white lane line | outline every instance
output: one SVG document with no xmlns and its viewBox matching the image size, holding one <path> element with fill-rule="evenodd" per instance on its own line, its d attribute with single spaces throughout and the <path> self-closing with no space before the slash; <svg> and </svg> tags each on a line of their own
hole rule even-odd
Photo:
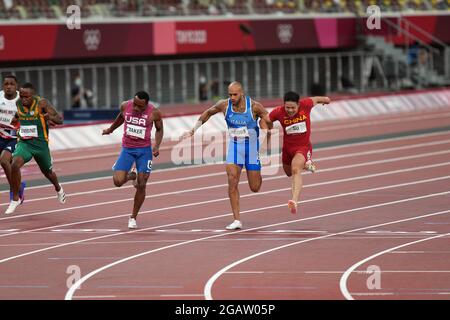
<svg viewBox="0 0 450 320">
<path fill-rule="evenodd" d="M 320 158 L 314 161 L 319 162 L 347 158 L 353 158 L 359 156 L 384 153 L 401 150 L 414 149 L 421 147 L 449 144 L 450 140 L 442 140 L 440 141 L 436 141 L 419 144 L 409 145 L 405 146 L 366 151 L 362 152 L 348 153 Z M 188 181 L 197 179 L 208 178 L 215 176 L 226 176 L 225 172 L 218 172 L 193 176 L 178 178 L 168 179 L 157 181 L 150 181 L 148 184 L 149 187 L 162 184 L 171 184 L 175 182 Z M 135 188 L 131 185 L 126 185 L 118 189 L 117 187 L 105 188 L 73 193 L 70 193 L 70 197 L 87 195 L 91 195 L 97 197 L 99 192 L 120 191 Z M 43 201 L 56 198 L 53 194 L 52 196 L 28 199 L 27 198 L 27 203 L 39 201 Z M 332 168 L 318 169 L 317 172 L 326 172 L 331 170 Z M 281 164 L 268 166 L 267 168 L 274 168 L 281 167 Z M 266 178 L 265 176 L 264 181 L 274 179 L 274 177 Z M 5 203 L 0 203 L 0 205 L 8 205 L 9 202 Z M 270 157 L 277 157 L 280 155 L 273 155 Z M 240 184 L 246 183 L 245 181 L 241 181 Z M 283 174 L 280 178 L 284 177 Z M 332 169 L 336 171 L 336 168 Z"/>
<path fill-rule="evenodd" d="M 388 292 L 374 292 L 370 293 L 352 293 L 352 295 L 359 296 L 384 296 L 393 295 L 396 293 Z"/>
<path fill-rule="evenodd" d="M 383 273 L 450 273 L 450 270 L 381 270 L 378 272 Z M 303 273 L 312 274 L 342 274 L 346 271 L 307 271 Z M 365 270 L 354 270 L 353 273 L 360 274 L 370 274 Z"/>
<path fill-rule="evenodd" d="M 336 183 L 354 181 L 377 176 L 391 175 L 396 173 L 428 169 L 433 166 L 440 166 L 450 164 L 450 162 L 447 163 L 431 165 L 427 167 L 422 166 L 420 167 L 405 169 L 390 171 L 369 175 L 343 179 L 332 180 L 304 186 L 304 188 L 334 184 Z M 0 234 L 0 237 L 4 237 L 9 236 L 28 233 L 45 230 L 53 228 L 58 228 L 94 222 L 103 221 L 127 216 L 130 214 L 123 214 L 121 215 L 111 216 L 103 218 L 94 219 L 58 225 L 15 232 L 4 234 Z M 158 212 L 205 204 L 229 200 L 229 198 L 217 198 L 219 199 L 198 202 L 157 209 L 155 209 L 139 212 L 142 214 Z M 448 179 L 450 176 L 445 176 L 436 178 L 417 181 L 404 184 L 394 185 L 388 188 L 411 185 L 417 183 L 424 183 L 438 181 Z M 268 191 L 241 195 L 241 198 L 257 196 L 273 193 L 290 190 L 290 188 L 283 188 L 281 189 L 276 189 Z M 354 194 L 360 193 L 362 191 L 354 192 L 326 197 L 301 201 L 300 203 L 303 203 Z M 365 189 L 361 190 L 375 191 L 387 189 L 383 187 L 380 188 Z M 52 212 L 62 211 L 60 210 L 52 210 Z M 45 214 L 43 212 L 34 214 Z"/>
<path fill-rule="evenodd" d="M 171 298 L 180 297 L 203 297 L 203 294 L 161 294 L 160 297 L 173 297 Z"/>
<path fill-rule="evenodd" d="M 1 259 L 0 263 L 2 263 L 22 257 L 54 249 L 77 244 L 84 243 L 89 241 L 112 237 L 121 235 L 147 231 L 178 225 L 210 220 L 228 216 L 232 213 L 227 213 L 221 215 L 210 217 L 173 223 L 164 225 L 135 230 L 100 236 L 80 240 L 72 242 L 68 242 L 45 248 L 43 248 L 28 252 L 6 258 Z M 356 194 L 375 191 L 373 189 L 365 189 L 345 194 L 335 195 L 306 200 L 299 203 L 319 201 L 330 198 L 333 198 L 345 196 L 352 194 Z M 272 206 L 259 208 L 243 211 L 241 212 L 242 214 L 247 213 L 259 212 L 266 210 L 282 207 L 285 207 L 285 204 L 280 204 Z M 386 189 L 401 187 L 405 185 L 404 183 L 399 185 L 386 186 L 374 189 Z M 412 185 L 429 182 L 429 181 L 416 181 L 408 183 Z M 389 204 L 403 203 L 406 200 L 396 200 L 398 201 L 389 202 Z M 409 198 L 416 200 L 428 198 L 428 196 L 420 196 L 422 197 Z M 448 194 L 449 192 L 442 193 L 433 194 L 433 196 L 438 196 Z M 368 208 L 377 207 L 377 205 L 371 205 L 363 208 Z M 247 229 L 246 231 L 258 230 L 261 228 Z M 313 218 L 305 218 L 304 220 L 300 219 L 299 221 L 309 220 Z M 325 216 L 316 216 L 319 218 Z M 274 225 L 283 225 L 284 223 Z M 231 233 L 227 233 L 222 235 L 227 235 Z M 326 217 L 330 215 L 325 215 Z"/>
<path fill-rule="evenodd" d="M 450 210 L 445 210 L 415 217 L 392 221 L 385 223 L 378 224 L 360 228 L 353 229 L 321 236 L 313 238 L 306 239 L 269 249 L 246 257 L 242 259 L 236 261 L 226 266 L 217 272 L 210 278 L 208 280 L 204 288 L 204 295 L 206 300 L 212 300 L 212 287 L 217 279 L 224 273 L 240 264 L 246 262 L 255 258 L 275 251 L 293 246 L 300 244 L 309 242 L 328 238 L 333 237 L 337 235 L 341 235 L 364 230 L 375 228 L 383 226 L 395 224 L 421 219 L 433 216 L 441 215 L 450 213 Z M 69 293 L 74 294 L 69 290 L 65 297 L 70 297 Z M 355 265 L 355 269 L 361 264 Z M 442 237 L 446 235 L 442 235 L 438 237 Z M 77 284 L 76 282 L 74 286 Z"/>
<path fill-rule="evenodd" d="M 98 260 L 98 259 L 102 260 L 106 259 L 107 260 L 114 259 L 118 259 L 121 257 L 101 257 L 95 256 L 97 257 L 50 257 L 46 259 L 51 260 Z"/>
<path fill-rule="evenodd" d="M 151 243 L 171 243 L 180 242 L 184 239 L 165 239 L 163 240 L 146 240 L 104 241 L 95 241 L 80 243 L 80 245 L 103 245 L 107 244 L 120 245 L 130 244 Z M 238 241 L 259 241 L 257 242 L 266 241 L 270 242 L 285 241 L 291 241 L 295 238 L 289 237 L 271 237 L 265 238 L 243 237 L 238 238 L 218 239 L 205 240 L 208 242 Z M 22 243 L 4 244 L 0 244 L 0 247 L 27 247 L 46 246 L 61 245 L 66 243 L 58 242 L 54 242 L 50 243 Z M 380 239 L 417 239 L 420 237 L 352 237 L 336 237 L 331 240 L 357 240 Z M 248 233 L 248 235 L 253 235 L 256 233 Z M 436 253 L 431 251 L 425 253 Z M 121 257 L 115 257 L 118 259 Z"/>
<path fill-rule="evenodd" d="M 184 288 L 184 286 L 178 285 L 100 285 L 102 286 L 98 286 L 98 288 L 131 288 L 135 289 L 142 288 L 146 288 L 150 289 L 154 288 L 158 289 L 163 288 L 173 288 L 175 289 Z"/>
<path fill-rule="evenodd" d="M 448 236 L 450 236 L 450 232 L 445 234 L 442 234 L 410 242 L 397 246 L 381 251 L 366 258 L 356 263 L 346 270 L 340 279 L 339 285 L 341 292 L 347 300 L 354 300 L 352 296 L 349 292 L 347 286 L 348 277 L 349 277 L 353 270 L 365 263 L 369 261 L 386 253 L 412 245 L 419 243 L 436 239 Z"/>
<path fill-rule="evenodd" d="M 423 154 L 418 154 L 411 156 L 401 157 L 365 162 L 331 168 L 322 169 L 317 170 L 317 173 L 322 172 L 333 172 L 338 170 L 353 169 L 359 167 L 388 163 L 399 161 L 408 160 L 446 154 L 450 154 L 450 149 L 436 152 Z M 38 212 L 29 214 L 15 215 L 11 215 L 6 217 L 0 218 L 0 220 L 8 220 L 54 213 L 68 211 L 72 210 L 89 208 L 97 206 L 115 204 L 123 202 L 133 201 L 135 198 L 126 198 L 117 200 L 100 202 L 84 205 Z M 226 184 L 221 184 L 219 185 L 215 185 L 178 191 L 168 192 L 160 194 L 156 194 L 146 196 L 146 199 L 155 197 L 180 194 L 186 192 L 198 191 L 223 187 L 228 185 Z M 415 168 L 422 169 L 427 169 L 449 164 L 447 163 L 442 163 L 424 166 Z M 285 179 L 285 175 L 283 175 L 263 179 L 266 181 L 281 179 Z M 411 167 L 407 169 L 396 170 L 396 172 L 406 172 L 411 171 Z M 376 175 L 384 175 L 387 173 L 385 172 L 374 174 Z M 246 181 L 241 181 L 240 184 L 246 184 Z M 256 195 L 265 194 L 262 192 L 254 194 Z M 352 181 L 350 177 L 347 181 Z M 374 175 L 370 176 L 374 178 Z M 285 190 L 291 190 L 289 188 Z"/>
<path fill-rule="evenodd" d="M 368 141 L 353 143 L 349 143 L 336 146 L 326 147 L 317 149 L 315 154 L 324 151 L 356 146 L 363 145 L 370 145 L 378 143 L 382 144 L 386 142 L 400 141 L 413 139 L 447 135 L 450 133 L 450 131 L 442 131 L 438 132 L 428 133 L 408 136 L 404 137 L 400 137 L 390 138 L 372 141 Z M 152 171 L 152 174 L 159 173 L 163 173 L 171 171 L 175 171 L 185 169 L 193 169 L 206 166 L 221 165 L 218 163 L 209 163 L 205 164 L 195 164 L 186 166 L 170 168 L 156 170 Z M 64 185 L 74 184 L 94 181 L 111 179 L 111 175 L 107 177 L 92 178 L 73 180 L 75 181 L 64 182 Z M 30 187 L 27 187 L 27 190 L 31 190 L 45 188 L 53 188 L 53 185 L 49 184 L 44 185 Z M 0 194 L 5 193 L 9 193 L 9 190 L 2 190 Z M 279 156 L 279 154 L 276 154 L 272 156 Z"/>
<path fill-rule="evenodd" d="M 262 274 L 266 272 L 263 271 L 229 271 L 225 273 L 234 274 Z"/>
<path fill-rule="evenodd" d="M 450 194 L 450 190 L 445 192 L 432 194 L 423 196 L 410 198 L 394 201 L 381 203 L 374 205 L 367 206 L 334 212 L 328 214 L 278 223 L 263 226 L 234 232 L 226 234 L 222 234 L 199 238 L 186 241 L 147 251 L 122 259 L 99 268 L 87 274 L 77 281 L 69 290 L 66 294 L 65 299 L 71 299 L 75 291 L 84 282 L 93 276 L 107 269 L 127 261 L 152 253 L 202 241 L 231 235 L 234 235 L 249 231 L 259 230 L 276 226 L 292 224 L 297 222 L 313 220 L 360 211 L 413 201 L 430 197 L 443 196 Z M 327 238 L 334 235 L 338 235 L 386 225 L 394 223 L 390 222 L 369 227 L 355 229 L 348 231 L 333 234 L 296 242 L 293 244 L 311 241 L 311 239 L 320 239 Z M 426 215 L 427 216 L 431 216 L 450 212 L 448 209 L 447 211 Z M 265 209 L 271 209 L 275 206 L 270 207 L 256 209 L 260 212 Z M 284 245 L 270 250 L 273 251 L 285 247 Z M 409 218 L 411 219 L 397 220 L 400 221 L 405 221 L 417 219 L 418 218 Z M 251 256 L 252 257 L 269 252 L 271 251 L 265 251 L 262 253 Z M 225 272 L 232 267 L 221 269 Z M 291 246 L 292 244 L 290 244 L 285 246 Z"/>
<path fill-rule="evenodd" d="M 118 296 L 112 295 L 88 295 L 84 296 L 76 296 L 73 298 L 84 299 L 102 299 L 115 298 Z"/>
</svg>

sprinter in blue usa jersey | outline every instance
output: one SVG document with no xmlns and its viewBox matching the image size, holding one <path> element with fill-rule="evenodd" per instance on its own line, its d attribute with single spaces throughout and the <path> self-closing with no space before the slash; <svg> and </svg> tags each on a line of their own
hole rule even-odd
<svg viewBox="0 0 450 320">
<path fill-rule="evenodd" d="M 240 216 L 239 193 L 238 186 L 242 169 L 245 166 L 250 189 L 254 192 L 259 192 L 262 183 L 261 170 L 261 165 L 259 155 L 259 135 L 260 125 L 262 129 L 269 129 L 268 123 L 271 123 L 268 117 L 268 113 L 262 105 L 258 102 L 245 95 L 241 83 L 234 81 L 228 87 L 228 99 L 219 100 L 216 104 L 202 113 L 194 127 L 183 135 L 184 138 L 194 135 L 195 131 L 213 115 L 221 112 L 225 115 L 225 119 L 228 127 L 229 141 L 226 163 L 226 170 L 228 178 L 228 192 L 233 213 L 234 221 L 225 228 L 229 230 L 242 229 L 242 224 Z"/>
</svg>

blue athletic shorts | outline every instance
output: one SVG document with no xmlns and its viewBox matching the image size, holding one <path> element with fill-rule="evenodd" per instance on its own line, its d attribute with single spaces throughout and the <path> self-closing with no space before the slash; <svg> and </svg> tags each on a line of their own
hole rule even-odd
<svg viewBox="0 0 450 320">
<path fill-rule="evenodd" d="M 259 140 L 255 139 L 235 140 L 231 139 L 229 143 L 226 164 L 236 164 L 242 168 L 245 164 L 246 171 L 247 170 L 261 171 L 261 166 L 259 154 Z"/>
<path fill-rule="evenodd" d="M 118 159 L 112 168 L 115 171 L 130 171 L 132 167 L 133 163 L 136 163 L 136 168 L 138 173 L 150 173 L 152 169 L 152 147 L 136 148 L 127 148 L 123 147 Z"/>
<path fill-rule="evenodd" d="M 17 139 L 8 139 L 0 137 L 0 153 L 5 150 L 9 151 L 12 154 L 15 150 L 17 142 Z"/>
</svg>

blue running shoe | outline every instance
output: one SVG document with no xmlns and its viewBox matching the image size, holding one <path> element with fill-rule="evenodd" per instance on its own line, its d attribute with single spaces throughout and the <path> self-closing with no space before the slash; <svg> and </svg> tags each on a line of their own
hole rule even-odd
<svg viewBox="0 0 450 320">
<path fill-rule="evenodd" d="M 20 188 L 19 191 L 19 198 L 21 202 L 20 201 L 21 205 L 24 201 L 24 190 L 26 186 L 26 182 L 21 182 Z"/>
</svg>

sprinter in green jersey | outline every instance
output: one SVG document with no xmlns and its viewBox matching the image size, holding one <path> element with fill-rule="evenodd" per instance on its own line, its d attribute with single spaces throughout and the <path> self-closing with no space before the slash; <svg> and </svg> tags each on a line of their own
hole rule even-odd
<svg viewBox="0 0 450 320">
<path fill-rule="evenodd" d="M 10 214 L 14 212 L 17 207 L 21 202 L 19 198 L 19 190 L 21 182 L 21 175 L 20 170 L 23 165 L 34 158 L 44 176 L 54 185 L 58 200 L 64 204 L 66 200 L 66 194 L 61 186 L 55 173 L 52 169 L 52 160 L 48 144 L 49 140 L 49 125 L 55 125 L 63 123 L 62 117 L 56 111 L 49 101 L 36 95 L 33 85 L 29 83 L 25 83 L 19 90 L 19 98 L 17 102 L 17 112 L 11 124 L 18 122 L 20 123 L 18 134 L 18 142 L 15 150 L 13 156 L 11 172 L 13 197 L 5 214 Z"/>
</svg>

